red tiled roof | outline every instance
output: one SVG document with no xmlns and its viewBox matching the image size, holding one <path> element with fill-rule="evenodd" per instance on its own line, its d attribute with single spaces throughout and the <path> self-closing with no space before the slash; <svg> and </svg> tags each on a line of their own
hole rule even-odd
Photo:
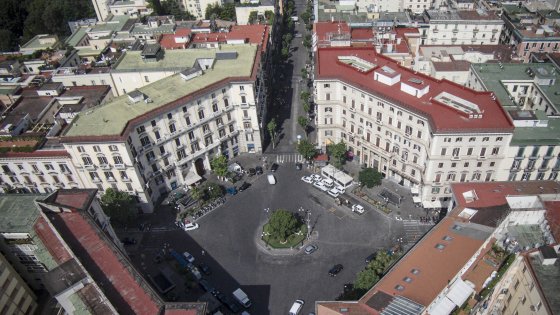
<svg viewBox="0 0 560 315">
<path fill-rule="evenodd" d="M 190 44 L 190 40 L 185 43 L 177 43 L 175 42 L 175 38 L 182 37 L 190 37 L 191 35 L 191 29 L 189 28 L 177 28 L 174 34 L 163 34 L 160 40 L 159 44 L 165 49 L 185 49 Z"/>
<path fill-rule="evenodd" d="M 553 236 L 557 243 L 560 243 L 560 201 L 548 201 L 544 203 L 546 211 L 546 218 L 550 227 L 550 230 Z"/>
<path fill-rule="evenodd" d="M 27 158 L 48 157 L 66 157 L 70 158 L 70 154 L 66 151 L 60 150 L 37 150 L 39 151 L 27 152 L 9 152 L 0 154 L 3 158 Z"/>
<path fill-rule="evenodd" d="M 164 315 L 197 315 L 198 313 L 199 312 L 195 309 L 166 309 L 164 313 Z"/>
<path fill-rule="evenodd" d="M 485 182 L 475 183 L 471 182 L 467 183 L 452 183 L 451 188 L 457 204 L 457 208 L 462 209 L 466 207 L 471 208 L 483 208 L 507 204 L 506 196 L 545 194 L 556 194 L 560 192 L 560 183 L 553 181 L 525 181 L 521 182 Z M 466 202 L 463 193 L 473 190 L 476 192 L 477 199 L 470 202 Z"/>
<path fill-rule="evenodd" d="M 316 78 L 320 80 L 339 80 L 368 91 L 427 118 L 431 125 L 433 131 L 440 132 L 455 132 L 459 131 L 480 132 L 512 132 L 514 128 L 510 118 L 497 100 L 492 100 L 491 92 L 478 92 L 462 86 L 447 80 L 438 80 L 403 67 L 391 59 L 378 54 L 370 48 L 331 48 L 319 48 L 317 57 Z M 427 94 L 419 98 L 408 94 L 400 90 L 400 84 L 389 86 L 374 80 L 372 71 L 366 72 L 361 72 L 344 64 L 338 62 L 338 56 L 354 56 L 375 64 L 377 68 L 387 65 L 401 74 L 400 82 L 406 82 L 412 78 L 420 79 L 430 86 Z M 481 118 L 468 118 L 458 111 L 449 106 L 444 105 L 431 99 L 442 92 L 446 92 L 478 105 L 483 114 Z"/>
<path fill-rule="evenodd" d="M 373 31 L 371 28 L 363 29 L 365 28 L 360 28 L 358 29 L 352 29 L 351 32 L 351 38 L 354 40 L 371 40 L 373 37 Z"/>
<path fill-rule="evenodd" d="M 34 226 L 34 230 L 46 248 L 57 263 L 61 264 L 71 259 L 72 257 L 53 231 L 43 216 L 39 216 L 39 217 Z"/>
<path fill-rule="evenodd" d="M 262 46 L 261 50 L 265 50 L 267 45 L 269 29 L 267 25 L 260 25 L 240 25 L 232 26 L 230 32 L 226 33 L 198 33 L 194 34 L 192 41 L 193 44 L 210 43 L 224 43 L 230 40 L 237 40 L 244 39 L 247 43 L 258 44 Z"/>
<path fill-rule="evenodd" d="M 435 227 L 413 248 L 365 295 L 360 299 L 360 303 L 366 303 L 378 290 L 393 296 L 399 295 L 426 306 L 431 303 L 479 249 L 487 239 L 483 237 L 474 238 L 453 229 L 456 222 L 454 218 L 446 217 Z M 443 236 L 451 236 L 453 240 L 447 241 L 443 240 Z M 442 244 L 446 247 L 442 249 L 435 248 L 436 244 Z M 405 288 L 401 291 L 396 289 L 397 284 Z M 408 283 L 402 279 L 408 277 L 413 280 Z M 413 269 L 419 270 L 418 274 L 411 273 Z"/>
<path fill-rule="evenodd" d="M 53 204 L 57 206 L 64 207 L 76 210 L 79 209 L 86 211 L 96 194 L 97 190 L 95 189 L 72 189 L 70 190 L 67 189 L 63 190 L 59 190 L 57 191 L 47 199 L 49 203 Z"/>
<path fill-rule="evenodd" d="M 59 233 L 77 256 L 92 276 L 100 285 L 105 294 L 121 314 L 140 314 L 151 315 L 159 313 L 162 306 L 155 296 L 148 294 L 146 289 L 141 286 L 136 279 L 138 275 L 132 274 L 131 270 L 122 261 L 123 257 L 118 257 L 106 240 L 101 238 L 88 221 L 79 212 L 66 212 L 62 213 L 48 213 L 49 218 Z"/>
</svg>

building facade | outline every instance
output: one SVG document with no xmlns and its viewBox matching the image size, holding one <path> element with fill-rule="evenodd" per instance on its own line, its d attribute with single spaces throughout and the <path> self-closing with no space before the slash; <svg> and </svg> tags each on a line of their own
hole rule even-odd
<svg viewBox="0 0 560 315">
<path fill-rule="evenodd" d="M 419 197 L 427 208 L 439 208 L 445 206 L 450 197 L 449 182 L 492 181 L 499 177 L 498 171 L 507 151 L 513 132 L 513 124 L 503 109 L 489 93 L 482 94 L 445 81 L 438 81 L 397 65 L 394 61 L 363 49 L 319 49 L 315 86 L 315 101 L 317 105 L 317 124 L 319 145 L 324 146 L 344 140 L 355 159 L 406 186 L 419 189 Z"/>
<path fill-rule="evenodd" d="M 260 45 L 223 45 L 220 50 L 202 49 L 185 50 L 196 56 L 191 67 L 180 73 L 158 81 L 122 96 L 102 107 L 79 116 L 63 138 L 64 146 L 69 153 L 81 179 L 86 187 L 97 187 L 100 191 L 112 187 L 132 193 L 137 196 L 143 211 L 152 212 L 154 202 L 163 194 L 173 189 L 194 184 L 210 167 L 210 160 L 219 153 L 231 157 L 243 152 L 258 153 L 262 151 L 261 125 L 264 118 L 262 114 L 265 100 L 265 85 L 257 74 L 260 68 Z"/>
<path fill-rule="evenodd" d="M 0 255 L 0 287 L 3 288 L 0 294 L 0 312 L 7 314 L 33 314 L 37 308 L 37 297 L 4 256 L 1 252 Z"/>
<path fill-rule="evenodd" d="M 428 10 L 424 12 L 424 20 L 429 23 L 429 29 L 427 33 L 426 45 L 495 45 L 499 43 L 500 37 L 504 23 L 494 12 L 490 11 L 486 12 L 459 10 L 444 11 Z"/>
</svg>

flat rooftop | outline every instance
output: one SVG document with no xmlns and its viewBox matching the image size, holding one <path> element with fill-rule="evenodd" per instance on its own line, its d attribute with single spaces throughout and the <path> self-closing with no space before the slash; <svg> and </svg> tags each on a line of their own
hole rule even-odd
<svg viewBox="0 0 560 315">
<path fill-rule="evenodd" d="M 556 145 L 560 143 L 560 119 L 556 118 L 549 118 L 547 127 L 516 127 L 514 131 L 512 139 L 511 144 L 516 145 Z"/>
<path fill-rule="evenodd" d="M 503 65 L 493 63 L 472 64 L 472 68 L 480 78 L 487 90 L 493 92 L 503 106 L 515 106 L 509 98 L 509 93 L 501 82 L 504 80 L 516 80 L 530 82 L 534 82 L 534 77 L 529 74 L 527 70 L 530 68 L 533 74 L 537 74 L 539 68 L 542 69 L 552 77 L 556 79 L 554 84 L 549 86 L 543 85 L 538 86 L 546 96 L 553 104 L 558 112 L 560 109 L 560 93 L 556 93 L 560 90 L 560 78 L 558 74 L 558 70 L 555 65 L 546 63 L 532 64 L 501 63 Z"/>
<path fill-rule="evenodd" d="M 35 201 L 43 199 L 46 195 L 44 194 L 8 194 L 2 196 L 0 199 L 0 233 L 14 233 L 31 232 L 33 229 L 33 225 L 39 216 L 39 212 Z"/>
<path fill-rule="evenodd" d="M 184 58 L 191 62 L 185 64 L 185 68 L 193 66 L 196 58 L 214 58 L 216 51 L 234 51 L 238 53 L 237 59 L 227 60 L 216 60 L 213 69 L 204 70 L 204 74 L 185 82 L 179 74 L 157 81 L 140 89 L 143 94 L 148 96 L 153 102 L 151 103 L 139 102 L 131 105 L 128 95 L 123 95 L 104 105 L 96 107 L 89 111 L 80 113 L 66 133 L 65 137 L 90 136 L 121 135 L 128 121 L 179 99 L 229 77 L 251 77 L 258 45 L 222 45 L 220 50 L 210 49 L 190 49 L 182 51 Z"/>
<path fill-rule="evenodd" d="M 21 48 L 28 49 L 33 49 L 37 50 L 50 48 L 58 42 L 58 37 L 57 39 L 56 35 L 40 34 L 42 35 L 37 35 L 33 37 L 33 38 L 23 45 L 22 44 Z M 45 43 L 41 43 L 41 41 L 46 39 L 50 41 L 49 42 Z M 54 40 L 54 44 L 52 41 L 50 40 Z"/>
<path fill-rule="evenodd" d="M 438 80 L 403 67 L 391 59 L 381 55 L 368 48 L 320 48 L 318 52 L 316 80 L 339 80 L 377 96 L 402 107 L 428 119 L 433 132 L 441 132 L 472 131 L 481 132 L 513 132 L 513 125 L 508 115 L 499 103 L 491 97 L 490 92 L 478 92 L 446 80 Z M 338 61 L 338 56 L 353 56 L 376 65 L 376 69 L 381 69 L 386 65 L 400 74 L 400 82 L 406 84 L 419 80 L 425 85 L 429 85 L 429 91 L 421 97 L 411 95 L 401 90 L 400 83 L 390 86 L 375 80 L 373 74 L 376 70 L 365 72 L 356 70 Z M 453 107 L 437 101 L 436 97 L 445 92 L 452 95 L 454 99 L 467 101 L 476 105 L 480 114 L 481 118 L 472 118 Z"/>
<path fill-rule="evenodd" d="M 208 51 L 203 49 L 183 49 L 181 50 L 164 50 L 163 58 L 155 62 L 152 61 L 148 62 L 144 61 L 142 57 L 142 51 L 127 51 L 120 62 L 113 67 L 115 72 L 142 71 L 161 71 L 171 69 L 182 70 L 186 68 L 192 67 L 197 58 L 206 58 L 215 56 L 215 50 Z"/>
<path fill-rule="evenodd" d="M 544 294 L 550 308 L 551 308 L 552 314 L 560 314 L 560 294 L 558 294 L 558 285 L 560 282 L 560 270 L 558 262 L 553 265 L 542 265 L 538 258 L 534 256 L 527 258 L 529 263 L 533 270 L 541 288 L 542 288 L 541 292 Z"/>
<path fill-rule="evenodd" d="M 20 120 L 28 114 L 33 121 L 35 121 L 40 118 L 41 113 L 50 105 L 54 98 L 50 96 L 25 96 L 20 98 L 19 102 L 15 106 L 14 108 L 6 117 L 0 124 L 0 129 L 2 129 L 8 125 L 8 124 L 17 125 Z"/>
<path fill-rule="evenodd" d="M 472 10 L 452 10 L 448 11 L 430 10 L 426 10 L 425 13 L 431 22 L 447 21 L 466 20 L 494 20 L 498 22 L 502 23 L 502 20 L 494 12 L 490 11 L 485 12 Z"/>
</svg>

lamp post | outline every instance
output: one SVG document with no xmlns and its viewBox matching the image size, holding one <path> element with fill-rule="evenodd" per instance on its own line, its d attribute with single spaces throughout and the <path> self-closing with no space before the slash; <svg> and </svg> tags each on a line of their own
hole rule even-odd
<svg viewBox="0 0 560 315">
<path fill-rule="evenodd" d="M 310 210 L 306 210 L 307 214 L 307 220 L 306 218 L 307 224 L 307 235 L 306 239 L 309 240 L 311 227 L 310 224 L 310 220 L 311 212 Z"/>
</svg>

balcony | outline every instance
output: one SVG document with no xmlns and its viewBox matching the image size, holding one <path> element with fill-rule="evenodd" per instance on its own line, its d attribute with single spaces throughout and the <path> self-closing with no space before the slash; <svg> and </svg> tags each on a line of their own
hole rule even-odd
<svg viewBox="0 0 560 315">
<path fill-rule="evenodd" d="M 481 31 L 477 28 L 473 29 L 474 34 L 475 33 L 479 33 L 477 32 Z"/>
<path fill-rule="evenodd" d="M 455 34 L 456 34 L 460 31 L 456 28 L 451 31 Z"/>
<path fill-rule="evenodd" d="M 125 178 L 121 178 L 121 181 L 124 182 L 131 182 L 131 179 L 127 177 Z"/>
<path fill-rule="evenodd" d="M 111 169 L 111 165 L 109 164 L 100 164 L 100 168 L 104 170 L 106 170 Z"/>
<path fill-rule="evenodd" d="M 95 170 L 96 168 L 96 166 L 92 164 L 86 164 L 88 165 L 84 165 L 84 168 L 87 170 Z"/>
<path fill-rule="evenodd" d="M 458 156 L 452 156 L 451 160 L 455 161 L 459 161 L 460 159 L 460 157 Z"/>
<path fill-rule="evenodd" d="M 439 31 L 436 27 L 434 30 L 433 28 L 433 33 L 438 33 Z"/>
<path fill-rule="evenodd" d="M 114 164 L 115 168 L 121 170 L 126 168 L 126 165 L 122 164 L 115 164 L 115 166 Z"/>
<path fill-rule="evenodd" d="M 38 170 L 33 170 L 32 173 L 36 175 L 43 175 L 44 173 L 42 171 Z"/>
<path fill-rule="evenodd" d="M 114 177 L 110 177 L 106 179 L 108 180 L 106 181 L 111 182 L 116 182 L 116 179 Z"/>
</svg>

